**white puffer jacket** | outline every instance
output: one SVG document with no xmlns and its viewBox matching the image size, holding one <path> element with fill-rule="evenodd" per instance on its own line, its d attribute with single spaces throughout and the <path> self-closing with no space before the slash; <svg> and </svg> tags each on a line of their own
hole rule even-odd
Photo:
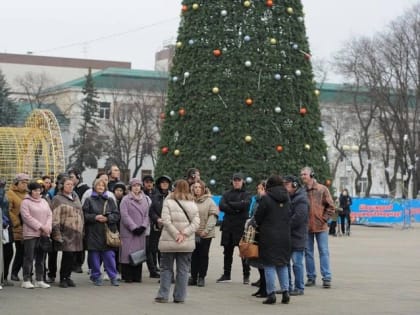
<svg viewBox="0 0 420 315">
<path fill-rule="evenodd" d="M 200 223 L 197 206 L 193 201 L 179 200 L 179 202 L 188 214 L 189 221 L 184 212 L 175 200 L 169 197 L 164 200 L 161 217 L 163 221 L 163 228 L 158 247 L 161 252 L 192 252 L 195 248 L 195 232 L 198 228 Z M 182 243 L 176 243 L 176 237 L 181 231 L 184 232 L 187 237 Z"/>
</svg>

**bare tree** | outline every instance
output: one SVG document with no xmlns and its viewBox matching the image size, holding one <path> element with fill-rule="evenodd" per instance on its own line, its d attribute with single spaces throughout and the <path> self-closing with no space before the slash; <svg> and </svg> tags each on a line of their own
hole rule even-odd
<svg viewBox="0 0 420 315">
<path fill-rule="evenodd" d="M 386 172 L 385 177 L 390 191 L 395 191 L 396 175 L 401 171 L 404 177 L 404 190 L 407 191 L 409 183 L 414 175 L 413 188 L 415 193 L 418 188 L 419 175 L 416 171 L 418 164 L 419 123 L 420 69 L 420 5 L 416 5 L 403 16 L 392 23 L 387 30 L 376 35 L 371 39 L 364 37 L 350 40 L 339 53 L 336 59 L 336 64 L 341 72 L 346 75 L 355 97 L 353 101 L 361 128 L 361 151 L 365 154 L 368 161 L 372 159 L 371 144 L 373 118 L 378 118 L 378 127 L 383 135 L 382 157 Z M 394 172 L 390 177 L 391 164 Z M 366 170 L 369 177 L 369 163 Z"/>
<path fill-rule="evenodd" d="M 50 87 L 56 83 L 45 73 L 38 73 L 28 72 L 21 76 L 16 78 L 15 81 L 18 86 L 20 86 L 25 96 L 25 100 L 31 105 L 32 109 L 40 108 L 44 105 L 46 100 L 48 96 L 45 94 L 45 90 Z"/>
<path fill-rule="evenodd" d="M 159 115 L 163 108 L 165 99 L 165 92 L 148 91 L 140 86 L 135 89 L 126 91 L 123 98 L 120 93 L 114 93 L 112 111 L 108 126 L 110 132 L 111 144 L 107 150 L 108 159 L 107 164 L 114 163 L 127 170 L 133 165 L 132 173 L 132 177 L 136 176 L 143 165 L 145 157 L 150 155 L 154 164 L 156 159 L 157 143 L 158 145 L 160 126 Z"/>
</svg>

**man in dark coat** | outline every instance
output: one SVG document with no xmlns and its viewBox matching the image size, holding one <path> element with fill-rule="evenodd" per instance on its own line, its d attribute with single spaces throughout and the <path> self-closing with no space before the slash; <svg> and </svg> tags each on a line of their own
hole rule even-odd
<svg viewBox="0 0 420 315">
<path fill-rule="evenodd" d="M 291 257 L 294 279 L 294 286 L 291 280 L 291 267 L 289 264 L 289 275 L 290 295 L 295 296 L 304 294 L 304 268 L 303 264 L 304 252 L 307 239 L 309 205 L 309 203 L 305 189 L 302 188 L 297 177 L 290 175 L 283 177 L 285 187 L 289 194 L 291 200 L 290 215 L 290 221 L 292 249 Z"/>
<path fill-rule="evenodd" d="M 162 222 L 161 215 L 163 204 L 164 199 L 166 198 L 170 191 L 172 180 L 168 175 L 164 175 L 159 177 L 156 181 L 156 188 L 154 193 L 151 198 L 152 199 L 152 203 L 149 210 L 150 225 L 151 225 L 150 231 L 149 240 L 147 244 L 148 246 L 146 250 L 148 258 L 147 262 L 151 278 L 159 278 L 160 276 L 158 272 L 158 264 L 160 260 L 160 253 L 158 249 L 158 245 L 163 225 Z"/>
<path fill-rule="evenodd" d="M 281 287 L 281 291 L 283 295 L 281 302 L 285 304 L 289 303 L 289 282 L 288 267 L 290 260 L 291 252 L 290 215 L 290 203 L 288 193 L 284 186 L 282 177 L 278 175 L 273 175 L 267 180 L 266 187 L 266 195 L 262 196 L 257 209 L 254 215 L 259 233 L 259 257 L 264 267 L 264 271 L 266 280 L 267 298 L 263 303 L 266 304 L 274 304 L 276 300 L 275 280 L 277 275 Z"/>
<path fill-rule="evenodd" d="M 244 176 L 240 173 L 235 173 L 232 178 L 232 189 L 223 194 L 220 204 L 220 211 L 224 211 L 224 217 L 221 228 L 222 234 L 221 244 L 224 248 L 224 273 L 217 281 L 218 283 L 231 282 L 231 270 L 233 258 L 234 247 L 239 245 L 239 242 L 243 234 L 245 223 L 249 216 L 249 211 L 251 200 L 251 194 L 245 190 Z M 243 284 L 249 284 L 250 268 L 248 261 L 242 258 L 243 276 Z"/>
</svg>

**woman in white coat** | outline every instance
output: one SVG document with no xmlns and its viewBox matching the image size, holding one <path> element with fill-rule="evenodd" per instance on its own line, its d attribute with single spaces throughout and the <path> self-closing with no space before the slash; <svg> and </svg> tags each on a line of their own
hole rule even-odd
<svg viewBox="0 0 420 315">
<path fill-rule="evenodd" d="M 174 303 L 182 303 L 185 301 L 192 253 L 195 248 L 195 232 L 199 226 L 200 221 L 198 213 L 198 209 L 194 201 L 187 181 L 183 180 L 178 180 L 175 184 L 175 189 L 165 200 L 163 204 L 162 213 L 163 228 L 158 247 L 161 252 L 161 260 L 160 264 L 161 268 L 160 287 L 155 301 L 159 303 L 168 303 L 170 290 L 172 279 L 174 275 L 173 268 L 174 263 L 176 260 L 176 272 L 175 285 L 173 293 Z"/>
</svg>

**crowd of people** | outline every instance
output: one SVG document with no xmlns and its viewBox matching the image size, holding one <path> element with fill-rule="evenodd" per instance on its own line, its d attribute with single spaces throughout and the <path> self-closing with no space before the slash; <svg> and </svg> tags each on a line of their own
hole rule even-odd
<svg viewBox="0 0 420 315">
<path fill-rule="evenodd" d="M 58 256 L 61 251 L 58 286 L 62 288 L 76 287 L 71 273 L 82 273 L 86 261 L 90 279 L 95 286 L 102 286 L 105 280 L 109 280 L 110 285 L 118 287 L 121 281 L 128 283 L 142 282 L 143 262 L 133 263 L 132 254 L 145 249 L 145 261 L 151 278 L 159 278 L 159 288 L 155 298 L 156 303 L 168 303 L 172 284 L 174 284 L 172 296 L 175 303 L 183 303 L 186 299 L 188 286 L 205 287 L 210 258 L 209 253 L 212 240 L 215 236 L 220 210 L 224 215 L 220 226 L 223 251 L 223 272 L 217 283 L 232 282 L 231 276 L 234 248 L 238 246 L 246 227 L 251 225 L 256 229 L 260 256 L 255 259 L 241 258 L 244 285 L 250 284 L 251 266 L 259 270 L 259 280 L 251 284 L 260 288 L 252 296 L 264 298 L 263 304 L 276 304 L 276 294 L 281 294 L 281 303 L 288 304 L 291 296 L 303 295 L 305 287 L 316 286 L 316 277 L 314 244 L 317 243 L 323 288 L 331 288 L 332 274 L 330 267 L 328 240 L 330 218 L 334 216 L 336 207 L 327 187 L 317 182 L 312 167 L 303 167 L 299 177 L 274 175 L 256 185 L 257 194 L 254 199 L 246 188 L 244 174 L 235 172 L 231 179 L 231 188 L 222 195 L 219 206 L 215 204 L 211 193 L 196 168 L 189 169 L 185 178 L 174 181 L 166 174 L 155 179 L 149 175 L 122 183 L 118 166 L 113 164 L 107 173 L 99 171 L 91 187 L 83 182 L 80 172 L 74 168 L 58 175 L 54 186 L 52 177 L 46 176 L 34 181 L 25 173 L 17 174 L 7 191 L 4 182 L 0 182 L 0 199 L 2 211 L 3 269 L 1 276 L 2 286 L 13 286 L 17 281 L 25 289 L 48 288 L 56 281 Z M 344 190 L 339 199 L 340 216 L 349 222 L 347 227 L 342 223 L 341 229 L 349 231 L 350 196 Z M 122 242 L 116 247 L 107 241 L 107 232 L 118 233 Z M 277 290 L 276 277 L 281 289 Z M 18 276 L 22 268 L 22 279 Z M 305 268 L 307 280 L 305 284 Z"/>
</svg>

